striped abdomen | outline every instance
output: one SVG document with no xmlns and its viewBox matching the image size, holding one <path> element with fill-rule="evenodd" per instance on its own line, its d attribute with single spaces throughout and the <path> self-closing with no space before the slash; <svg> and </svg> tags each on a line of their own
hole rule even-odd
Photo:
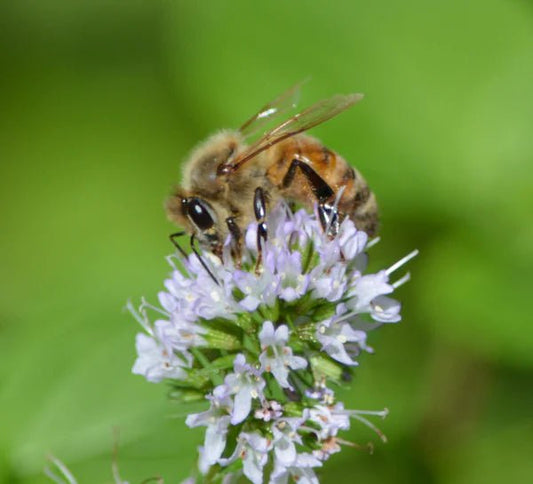
<svg viewBox="0 0 533 484">
<path fill-rule="evenodd" d="M 291 138 L 270 149 L 265 153 L 264 160 L 267 166 L 267 178 L 280 190 L 280 194 L 285 198 L 292 199 L 310 208 L 318 201 L 305 175 L 299 169 L 289 185 L 284 186 L 284 179 L 293 160 L 298 159 L 308 164 L 329 186 L 334 193 L 327 202 L 333 204 L 339 195 L 338 209 L 341 217 L 348 216 L 353 220 L 357 228 L 363 230 L 372 236 L 377 232 L 378 224 L 378 213 L 376 199 L 361 174 L 353 168 L 338 154 L 322 145 L 318 140 L 306 135 L 299 135 Z"/>
</svg>

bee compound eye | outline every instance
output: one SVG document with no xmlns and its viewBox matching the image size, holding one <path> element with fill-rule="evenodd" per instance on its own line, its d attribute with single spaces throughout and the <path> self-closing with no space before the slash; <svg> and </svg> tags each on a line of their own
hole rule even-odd
<svg viewBox="0 0 533 484">
<path fill-rule="evenodd" d="M 181 198 L 181 212 L 185 217 L 188 213 L 188 209 L 189 199 L 187 198 Z"/>
<path fill-rule="evenodd" d="M 210 213 L 206 203 L 196 198 L 193 198 L 188 201 L 187 205 L 187 209 L 188 215 L 191 220 L 200 230 L 204 231 L 209 229 L 214 226 L 214 220 Z"/>
</svg>

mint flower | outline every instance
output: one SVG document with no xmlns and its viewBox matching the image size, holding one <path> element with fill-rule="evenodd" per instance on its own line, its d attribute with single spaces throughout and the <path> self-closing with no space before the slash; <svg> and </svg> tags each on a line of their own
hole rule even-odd
<svg viewBox="0 0 533 484">
<path fill-rule="evenodd" d="M 274 304 L 280 291 L 280 280 L 275 272 L 275 268 L 273 264 L 273 256 L 269 255 L 264 262 L 263 270 L 259 276 L 253 273 L 239 270 L 234 272 L 232 281 L 236 288 L 242 292 L 244 296 L 238 303 L 241 308 L 247 311 L 254 311 L 262 304 L 269 306 Z"/>
<path fill-rule="evenodd" d="M 316 429 L 314 431 L 318 439 L 322 441 L 332 437 L 336 436 L 339 430 L 346 430 L 350 428 L 350 422 L 348 413 L 344 412 L 344 405 L 340 402 L 330 406 L 318 405 L 309 410 L 309 420 L 315 424 Z"/>
<path fill-rule="evenodd" d="M 133 368 L 133 373 L 144 375 L 148 381 L 156 383 L 166 379 L 181 379 L 186 378 L 187 374 L 184 369 L 192 362 L 191 357 L 188 353 L 182 352 L 181 357 L 176 355 L 173 350 L 164 345 L 161 341 L 153 337 L 140 333 L 136 339 L 136 348 L 139 355 Z"/>
<path fill-rule="evenodd" d="M 304 368 L 308 365 L 304 357 L 293 356 L 292 348 L 286 345 L 289 338 L 289 331 L 287 325 L 280 325 L 275 331 L 272 321 L 265 321 L 259 336 L 260 345 L 263 350 L 259 357 L 262 371 L 271 372 L 279 384 L 283 388 L 293 388 L 287 380 L 289 373 L 289 369 L 295 370 Z"/>
<path fill-rule="evenodd" d="M 225 384 L 231 394 L 235 395 L 231 420 L 231 424 L 235 425 L 241 422 L 247 417 L 251 410 L 253 399 L 265 400 L 262 391 L 265 386 L 265 382 L 260 375 L 260 371 L 246 363 L 244 355 L 239 354 L 235 357 L 234 364 L 234 373 L 228 374 L 225 378 Z"/>
<path fill-rule="evenodd" d="M 348 353 L 346 346 L 345 348 L 346 343 L 357 343 L 356 348 L 366 349 L 366 333 L 360 330 L 356 330 L 347 322 L 336 316 L 324 321 L 317 325 L 316 336 L 317 340 L 322 344 L 322 350 L 326 352 L 331 358 L 345 365 L 357 365 L 358 363 L 352 359 Z M 346 310 L 344 305 L 339 305 L 337 311 L 342 313 Z"/>
<path fill-rule="evenodd" d="M 271 443 L 269 440 L 258 433 L 250 433 L 242 432 L 239 436 L 236 450 L 232 458 L 221 462 L 225 465 L 232 463 L 238 458 L 242 459 L 244 475 L 254 484 L 263 484 L 263 469 L 268 460 L 268 454 L 271 449 Z"/>
<path fill-rule="evenodd" d="M 295 465 L 298 456 L 296 446 L 296 444 L 302 445 L 302 436 L 298 433 L 298 429 L 306 421 L 307 411 L 302 417 L 282 418 L 276 420 L 272 426 L 273 439 L 272 443 L 274 447 L 275 463 L 285 467 Z"/>
<path fill-rule="evenodd" d="M 205 401 L 207 410 L 187 416 L 188 427 L 206 427 L 203 446 L 199 448 L 198 468 L 187 483 L 232 483 L 244 476 L 254 484 L 319 483 L 317 473 L 332 454 L 340 451 L 343 445 L 356 446 L 339 436 L 355 421 L 371 428 L 385 441 L 384 435 L 367 417 L 385 417 L 386 411 L 346 410 L 331 387 L 342 385 L 357 363 L 361 351 L 373 351 L 368 345 L 369 331 L 383 324 L 400 322 L 400 303 L 392 297 L 395 290 L 410 278 L 408 274 L 393 281 L 393 274 L 418 253 L 413 252 L 388 268 L 373 274 L 365 273 L 369 247 L 373 242 L 348 219 L 343 220 L 335 237 L 325 234 L 316 216 L 303 210 L 292 212 L 283 203 L 272 210 L 267 219 L 267 237 L 258 253 L 256 224 L 251 224 L 243 234 L 242 254 L 238 262 L 231 257 L 231 240 L 227 241 L 221 259 L 209 252 L 202 253 L 203 265 L 196 256 L 169 258 L 173 269 L 159 296 L 160 308 L 143 303 L 135 316 L 145 330 L 137 336 L 137 358 L 132 371 L 155 383 L 165 381 L 173 388 L 172 394 L 185 401 Z M 153 320 L 148 315 L 149 310 L 157 314 Z"/>
<path fill-rule="evenodd" d="M 271 475 L 270 484 L 287 484 L 290 478 L 299 484 L 318 484 L 319 481 L 312 467 L 320 467 L 323 463 L 311 454 L 302 453 L 297 456 L 296 462 L 289 466 L 284 466 L 277 462 Z"/>
<path fill-rule="evenodd" d="M 223 453 L 226 443 L 226 437 L 228 430 L 233 403 L 227 392 L 227 387 L 223 386 L 217 386 L 211 395 L 206 396 L 211 402 L 210 409 L 201 413 L 189 415 L 186 420 L 186 424 L 190 427 L 203 426 L 207 427 L 204 446 L 205 457 L 205 462 L 211 465 L 216 463 Z"/>
</svg>

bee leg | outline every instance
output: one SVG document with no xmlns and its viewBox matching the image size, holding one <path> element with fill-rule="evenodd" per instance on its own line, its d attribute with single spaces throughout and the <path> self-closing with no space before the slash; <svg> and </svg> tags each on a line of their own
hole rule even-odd
<svg viewBox="0 0 533 484">
<path fill-rule="evenodd" d="M 177 240 L 179 238 L 186 234 L 185 230 L 168 235 L 171 242 L 179 252 L 184 259 L 188 258 L 186 253 Z"/>
<path fill-rule="evenodd" d="M 241 258 L 242 252 L 242 234 L 240 229 L 235 220 L 235 217 L 229 217 L 225 219 L 228 229 L 231 236 L 232 250 L 232 254 L 238 266 L 240 267 Z"/>
<path fill-rule="evenodd" d="M 254 212 L 256 219 L 258 223 L 257 230 L 257 243 L 258 257 L 256 266 L 256 270 L 258 269 L 262 261 L 262 241 L 266 243 L 267 237 L 267 227 L 265 219 L 266 217 L 266 203 L 264 191 L 261 187 L 256 187 L 254 195 Z"/>
<path fill-rule="evenodd" d="M 325 203 L 319 203 L 318 208 L 318 214 L 321 225 L 324 231 L 330 238 L 334 238 L 337 234 L 340 227 L 338 210 L 335 204 Z"/>
<path fill-rule="evenodd" d="M 296 174 L 296 170 L 299 169 L 305 177 L 312 191 L 318 202 L 318 214 L 321 225 L 323 229 L 328 236 L 333 237 L 337 234 L 339 227 L 339 220 L 338 211 L 336 205 L 331 203 L 335 193 L 326 181 L 308 164 L 298 159 L 294 159 L 291 163 L 282 183 L 283 188 L 289 187 L 292 183 Z"/>
<path fill-rule="evenodd" d="M 196 238 L 194 234 L 192 234 L 190 238 L 190 247 L 192 251 L 195 255 L 205 270 L 211 278 L 216 284 L 220 286 L 220 283 L 209 268 L 199 252 L 198 251 L 195 246 L 195 242 Z"/>
</svg>

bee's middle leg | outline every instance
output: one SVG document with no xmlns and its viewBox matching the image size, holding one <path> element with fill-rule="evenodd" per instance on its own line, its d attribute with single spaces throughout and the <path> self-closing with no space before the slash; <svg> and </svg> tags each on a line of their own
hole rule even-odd
<svg viewBox="0 0 533 484">
<path fill-rule="evenodd" d="M 291 163 L 287 172 L 282 181 L 282 187 L 287 188 L 291 185 L 295 177 L 298 168 L 306 179 L 312 192 L 318 201 L 318 214 L 321 225 L 326 234 L 331 237 L 335 236 L 338 231 L 339 225 L 339 216 L 336 204 L 331 202 L 334 197 L 335 193 L 328 183 L 307 163 L 295 158 Z"/>
<path fill-rule="evenodd" d="M 257 230 L 257 248 L 258 252 L 257 269 L 261 263 L 262 259 L 262 245 L 267 239 L 266 209 L 266 199 L 264 191 L 261 187 L 256 187 L 254 195 L 254 211 L 255 217 L 258 223 Z"/>
</svg>

